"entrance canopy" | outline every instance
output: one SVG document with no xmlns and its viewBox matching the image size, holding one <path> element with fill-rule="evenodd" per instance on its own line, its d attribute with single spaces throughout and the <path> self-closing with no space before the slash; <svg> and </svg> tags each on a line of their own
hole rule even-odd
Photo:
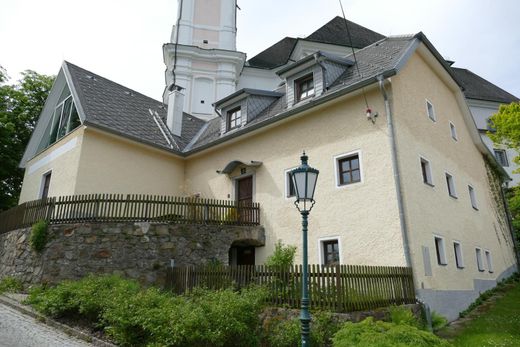
<svg viewBox="0 0 520 347">
<path fill-rule="evenodd" d="M 218 175 L 219 174 L 229 174 L 233 172 L 238 166 L 253 167 L 257 167 L 263 164 L 261 163 L 263 162 L 257 161 L 244 162 L 237 160 L 233 160 L 235 161 L 231 161 L 221 170 L 217 170 Z"/>
</svg>

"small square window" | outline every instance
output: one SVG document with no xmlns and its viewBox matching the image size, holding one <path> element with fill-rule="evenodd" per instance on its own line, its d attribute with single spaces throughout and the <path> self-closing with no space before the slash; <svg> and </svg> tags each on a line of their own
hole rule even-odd
<svg viewBox="0 0 520 347">
<path fill-rule="evenodd" d="M 241 109 L 242 108 L 238 107 L 227 112 L 227 129 L 228 131 L 240 127 L 241 123 Z"/>
<path fill-rule="evenodd" d="M 313 79 L 313 75 L 309 74 L 299 79 L 295 80 L 294 84 L 295 90 L 295 96 L 296 102 L 298 102 L 302 100 L 310 97 L 314 95 L 315 91 Z"/>
<path fill-rule="evenodd" d="M 447 265 L 446 255 L 445 250 L 444 239 L 441 237 L 436 237 L 438 236 L 434 237 L 436 252 L 437 260 L 439 265 Z"/>
<path fill-rule="evenodd" d="M 42 178 L 42 182 L 40 198 L 43 199 L 47 198 L 48 196 L 51 178 L 51 172 L 47 172 L 49 173 L 44 174 Z"/>
<path fill-rule="evenodd" d="M 426 100 L 427 112 L 429 118 L 434 122 L 436 121 L 436 118 L 434 109 L 433 105 L 430 101 Z"/>
<path fill-rule="evenodd" d="M 455 242 L 453 243 L 454 247 L 454 251 L 456 263 L 457 268 L 461 269 L 464 268 L 463 258 L 462 255 L 462 251 L 461 246 L 459 242 Z"/>
<path fill-rule="evenodd" d="M 423 158 L 420 159 L 420 160 L 422 176 L 423 180 L 424 183 L 429 185 L 433 186 L 432 174 L 431 171 L 430 162 L 427 160 Z"/>
<path fill-rule="evenodd" d="M 450 130 L 451 136 L 453 140 L 457 141 L 458 139 L 456 131 L 456 129 L 453 123 L 450 122 L 449 124 L 450 126 Z"/>
<path fill-rule="evenodd" d="M 451 197 L 456 198 L 457 198 L 457 194 L 456 193 L 454 180 L 452 175 L 446 173 L 446 180 L 448 192 Z"/>
<path fill-rule="evenodd" d="M 294 183 L 292 179 L 290 171 L 287 171 L 286 174 L 286 197 L 288 198 L 296 196 L 296 191 L 294 185 Z"/>
<path fill-rule="evenodd" d="M 338 239 L 331 239 L 333 240 L 329 240 L 323 241 L 321 242 L 322 246 L 323 261 L 323 265 L 328 266 L 340 265 L 339 243 Z"/>
<path fill-rule="evenodd" d="M 476 196 L 474 188 L 472 186 L 468 185 L 468 190 L 472 207 L 476 210 L 478 210 L 476 199 Z"/>
<path fill-rule="evenodd" d="M 493 273 L 494 272 L 493 267 L 492 259 L 490 251 L 486 250 L 485 253 L 485 255 L 488 267 L 488 271 L 491 273 Z"/>
<path fill-rule="evenodd" d="M 360 165 L 359 154 L 355 154 L 344 157 L 337 159 L 337 167 L 338 181 L 339 185 L 346 185 L 359 182 L 361 181 L 361 170 Z"/>
<path fill-rule="evenodd" d="M 506 151 L 501 149 L 494 149 L 494 153 L 497 160 L 500 165 L 504 167 L 508 167 L 509 165 Z"/>
<path fill-rule="evenodd" d="M 482 252 L 480 248 L 476 248 L 476 254 L 477 266 L 478 270 L 482 272 L 485 271 L 482 256 Z"/>
</svg>

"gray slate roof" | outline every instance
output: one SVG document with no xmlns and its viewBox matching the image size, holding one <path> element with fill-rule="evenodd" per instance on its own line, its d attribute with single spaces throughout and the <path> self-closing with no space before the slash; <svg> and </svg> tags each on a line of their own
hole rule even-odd
<svg viewBox="0 0 520 347">
<path fill-rule="evenodd" d="M 352 44 L 351 44 L 346 30 L 345 19 L 339 16 L 337 16 L 304 39 L 311 41 L 341 45 L 357 48 L 363 48 L 386 37 L 378 33 L 351 21 L 347 20 L 348 28 L 351 34 Z"/>
<path fill-rule="evenodd" d="M 345 20 L 341 17 L 337 16 L 304 39 L 296 38 L 286 37 L 255 56 L 248 60 L 248 65 L 252 67 L 268 69 L 272 69 L 286 64 L 289 60 L 291 54 L 299 39 L 303 40 L 351 47 L 349 39 L 346 31 Z M 355 48 L 362 48 L 386 37 L 371 30 L 353 22 L 347 20 L 352 39 L 352 46 Z"/>
<path fill-rule="evenodd" d="M 149 109 L 156 111 L 164 124 L 166 117 L 166 105 L 160 102 L 121 85 L 70 63 L 64 62 L 70 74 L 73 86 L 79 98 L 79 102 L 83 109 L 85 118 L 84 123 L 149 144 L 165 149 L 171 149 L 165 137 L 150 114 Z M 181 152 L 200 129 L 205 122 L 195 117 L 185 113 L 183 120 L 182 136 L 173 136 L 171 133 L 167 133 L 175 151 Z M 167 127 L 163 126 L 163 131 L 167 131 Z"/>
<path fill-rule="evenodd" d="M 373 83 L 378 75 L 397 69 L 401 61 L 408 53 L 411 46 L 417 41 L 416 36 L 402 36 L 400 37 L 389 37 L 356 52 L 360 74 L 355 66 L 348 67 L 345 72 L 337 80 L 332 83 L 330 88 L 322 95 L 316 98 L 316 100 L 332 97 L 334 92 L 355 87 L 364 83 Z M 210 121 L 208 125 L 196 140 L 194 144 L 190 147 L 189 151 L 200 149 L 210 145 L 225 141 L 239 135 L 288 117 L 298 112 L 298 107 L 288 108 L 285 95 L 283 95 L 265 110 L 239 130 L 225 134 L 221 134 L 221 119 L 217 118 Z M 350 55 L 344 58 L 351 59 Z"/>
<path fill-rule="evenodd" d="M 520 99 L 504 90 L 467 69 L 459 68 L 452 68 L 453 71 L 459 83 L 463 87 L 463 91 L 466 98 L 473 99 L 505 103 L 509 103 L 517 101 Z"/>
</svg>

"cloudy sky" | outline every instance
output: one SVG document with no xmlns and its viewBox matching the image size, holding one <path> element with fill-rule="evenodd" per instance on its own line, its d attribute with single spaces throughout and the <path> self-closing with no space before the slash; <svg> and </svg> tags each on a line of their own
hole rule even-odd
<svg viewBox="0 0 520 347">
<path fill-rule="evenodd" d="M 168 41 L 176 16 L 177 0 L 91 0 L 87 1 L 67 0 L 1 0 L 0 23 L 0 63 L 14 80 L 19 78 L 19 72 L 29 68 L 45 74 L 57 74 L 62 60 L 66 60 L 157 99 L 161 97 L 164 86 L 164 67 L 162 59 L 162 44 Z M 467 68 L 520 97 L 520 19 L 520 0 L 431 0 L 427 1 L 407 0 L 343 0 L 347 18 L 384 35 L 408 34 L 423 31 L 444 56 L 456 61 L 455 66 Z M 341 13 L 338 0 L 239 0 L 237 48 L 251 57 L 285 36 L 304 37 Z"/>
</svg>

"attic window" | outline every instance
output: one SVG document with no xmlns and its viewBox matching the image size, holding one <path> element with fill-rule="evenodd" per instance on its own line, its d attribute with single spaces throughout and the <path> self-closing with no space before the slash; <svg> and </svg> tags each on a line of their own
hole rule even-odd
<svg viewBox="0 0 520 347">
<path fill-rule="evenodd" d="M 305 99 L 313 96 L 315 92 L 313 79 L 313 75 L 309 74 L 299 79 L 295 80 L 294 84 L 295 88 L 295 101 L 298 102 Z"/>
<path fill-rule="evenodd" d="M 80 120 L 75 104 L 73 100 L 72 95 L 68 95 L 67 97 L 56 106 L 54 112 L 50 125 L 48 136 L 48 140 L 45 147 L 54 143 L 75 129 L 81 124 Z"/>
<path fill-rule="evenodd" d="M 227 112 L 227 130 L 229 131 L 238 128 L 241 124 L 241 109 L 242 108 L 238 107 Z"/>
</svg>

